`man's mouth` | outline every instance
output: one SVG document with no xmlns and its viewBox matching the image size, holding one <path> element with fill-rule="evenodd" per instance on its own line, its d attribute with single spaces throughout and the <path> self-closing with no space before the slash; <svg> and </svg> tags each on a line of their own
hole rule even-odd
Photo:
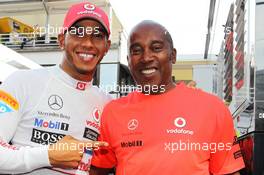
<svg viewBox="0 0 264 175">
<path fill-rule="evenodd" d="M 158 70 L 155 68 L 149 68 L 141 70 L 141 73 L 145 75 L 149 75 L 154 73 Z"/>
<path fill-rule="evenodd" d="M 96 55 L 95 54 L 81 53 L 77 53 L 77 54 L 79 57 L 80 58 L 84 61 L 90 61 L 96 57 Z"/>
</svg>

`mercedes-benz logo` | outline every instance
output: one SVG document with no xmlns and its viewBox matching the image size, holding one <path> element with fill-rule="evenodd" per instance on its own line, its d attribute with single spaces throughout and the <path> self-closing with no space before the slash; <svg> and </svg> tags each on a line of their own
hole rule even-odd
<svg viewBox="0 0 264 175">
<path fill-rule="evenodd" d="M 54 110 L 58 110 L 62 108 L 63 106 L 63 101 L 61 97 L 57 95 L 51 95 L 48 100 L 48 104 L 50 108 Z"/>
<path fill-rule="evenodd" d="M 138 120 L 134 119 L 131 119 L 128 123 L 128 129 L 131 130 L 135 130 L 138 126 Z"/>
</svg>

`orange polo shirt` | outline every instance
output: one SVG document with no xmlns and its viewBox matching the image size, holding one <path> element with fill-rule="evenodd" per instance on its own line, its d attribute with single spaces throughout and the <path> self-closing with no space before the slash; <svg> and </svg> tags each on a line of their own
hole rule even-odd
<svg viewBox="0 0 264 175">
<path fill-rule="evenodd" d="M 229 111 L 223 103 L 217 97 L 196 89 L 189 88 L 181 84 L 166 93 L 159 95 L 145 95 L 138 92 L 134 92 L 125 97 L 112 101 L 105 108 L 101 120 L 101 131 L 100 140 L 107 141 L 110 145 L 108 149 L 102 149 L 95 151 L 92 163 L 95 167 L 108 168 L 116 166 L 116 175 L 137 175 L 141 174 L 148 175 L 209 175 L 210 173 L 217 174 L 228 174 L 236 171 L 244 167 L 244 164 L 238 144 L 233 144 L 235 134 L 232 119 Z"/>
</svg>

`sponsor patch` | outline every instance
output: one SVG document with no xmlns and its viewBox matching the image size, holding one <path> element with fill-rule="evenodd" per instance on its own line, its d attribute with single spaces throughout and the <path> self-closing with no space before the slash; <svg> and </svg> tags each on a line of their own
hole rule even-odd
<svg viewBox="0 0 264 175">
<path fill-rule="evenodd" d="M 84 134 L 83 137 L 88 139 L 91 140 L 96 141 L 98 138 L 98 133 L 95 131 L 89 128 L 85 128 Z"/>
<path fill-rule="evenodd" d="M 0 114 L 5 113 L 12 112 L 13 110 L 9 107 L 0 101 Z"/>
<path fill-rule="evenodd" d="M 37 118 L 35 118 L 34 125 L 35 126 L 43 128 L 58 129 L 56 130 L 68 131 L 69 127 L 69 124 L 61 122 L 54 121 L 41 119 Z"/>
<path fill-rule="evenodd" d="M 98 131 L 100 128 L 100 127 L 98 123 L 96 122 L 91 121 L 87 120 L 86 119 L 86 124 L 88 127 L 92 127 L 97 129 Z"/>
<path fill-rule="evenodd" d="M 99 109 L 95 108 L 93 111 L 93 116 L 94 120 L 98 123 L 100 122 L 100 119 L 101 113 Z"/>
<path fill-rule="evenodd" d="M 17 111 L 19 108 L 19 104 L 16 99 L 9 94 L 1 90 L 0 91 L 0 101 L 1 101 L 5 104 L 9 106 L 13 109 Z"/>
<path fill-rule="evenodd" d="M 82 82 L 78 82 L 76 86 L 76 89 L 84 91 L 86 87 L 86 83 Z"/>
<path fill-rule="evenodd" d="M 143 145 L 143 141 L 141 140 L 135 140 L 131 141 L 121 142 L 121 146 L 122 148 L 131 147 L 142 147 Z"/>
<path fill-rule="evenodd" d="M 61 134 L 50 132 L 34 129 L 33 128 L 32 134 L 31 141 L 37 143 L 41 144 L 46 145 L 50 144 L 55 143 L 66 135 L 62 134 Z"/>
</svg>

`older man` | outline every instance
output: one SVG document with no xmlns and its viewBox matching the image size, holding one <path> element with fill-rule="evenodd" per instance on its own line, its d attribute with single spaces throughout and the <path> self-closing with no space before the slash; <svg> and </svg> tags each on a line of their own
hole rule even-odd
<svg viewBox="0 0 264 175">
<path fill-rule="evenodd" d="M 109 143 L 109 149 L 100 150 L 96 152 L 92 162 L 93 166 L 93 170 L 90 174 L 104 175 L 111 168 L 116 167 L 116 175 L 195 175 L 224 174 L 234 174 L 244 166 L 238 144 L 233 144 L 235 134 L 230 113 L 221 100 L 214 96 L 197 89 L 189 88 L 183 84 L 175 85 L 172 80 L 172 64 L 176 62 L 176 49 L 174 49 L 172 40 L 168 31 L 161 25 L 152 21 L 143 21 L 136 26 L 132 31 L 128 40 L 128 61 L 130 70 L 140 90 L 132 93 L 125 97 L 111 102 L 105 107 L 102 115 L 101 132 L 100 139 Z"/>
</svg>

